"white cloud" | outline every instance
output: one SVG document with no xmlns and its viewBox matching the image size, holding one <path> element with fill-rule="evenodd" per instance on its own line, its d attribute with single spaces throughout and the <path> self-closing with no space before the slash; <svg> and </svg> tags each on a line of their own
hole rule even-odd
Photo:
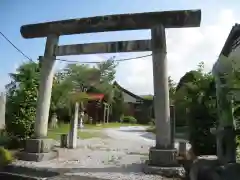
<svg viewBox="0 0 240 180">
<path fill-rule="evenodd" d="M 199 62 L 204 61 L 207 71 L 210 71 L 220 52 L 233 25 L 238 22 L 238 21 L 231 10 L 223 10 L 218 13 L 216 11 L 215 16 L 219 17 L 211 24 L 204 24 L 204 19 L 201 21 L 203 22 L 200 28 L 169 29 L 167 31 L 168 72 L 168 73 L 176 82 L 188 71 L 196 68 Z M 117 79 L 125 88 L 130 90 L 137 94 L 146 94 L 153 93 L 152 63 L 151 57 L 146 57 L 148 58 L 139 59 L 129 62 L 125 64 L 121 64 L 118 70 Z M 135 54 L 135 56 L 139 56 L 139 54 Z"/>
</svg>

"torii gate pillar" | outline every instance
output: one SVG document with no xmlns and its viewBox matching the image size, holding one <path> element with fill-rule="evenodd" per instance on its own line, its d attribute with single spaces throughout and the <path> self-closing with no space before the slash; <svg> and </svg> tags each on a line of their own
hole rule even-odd
<svg viewBox="0 0 240 180">
<path fill-rule="evenodd" d="M 170 113 L 169 96 L 168 79 L 167 68 L 167 64 L 166 53 L 167 55 L 166 47 L 166 43 L 165 30 L 164 26 L 160 24 L 160 25 L 156 26 L 151 29 L 151 34 L 152 38 L 151 38 L 153 65 L 154 99 L 154 110 L 156 121 L 156 146 L 150 149 L 150 153 L 149 156 L 151 165 L 176 165 L 176 160 L 175 156 L 176 152 L 176 148 L 175 150 L 173 144 L 171 137 L 171 130 Z"/>
</svg>

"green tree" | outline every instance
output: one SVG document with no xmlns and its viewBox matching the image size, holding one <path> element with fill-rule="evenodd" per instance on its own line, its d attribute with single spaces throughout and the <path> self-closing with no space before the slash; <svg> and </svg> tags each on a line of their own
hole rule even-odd
<svg viewBox="0 0 240 180">
<path fill-rule="evenodd" d="M 214 154 L 216 149 L 216 141 L 214 135 L 210 133 L 210 128 L 216 127 L 217 115 L 216 106 L 216 102 L 215 83 L 213 77 L 210 73 L 203 73 L 204 66 L 205 65 L 201 63 L 196 71 L 192 71 L 188 72 L 180 79 L 177 89 L 175 99 L 177 112 L 176 115 L 178 124 L 184 124 L 189 126 L 189 135 L 190 141 L 196 154 Z"/>
<path fill-rule="evenodd" d="M 71 103 L 74 98 L 78 97 L 78 101 L 85 101 L 86 99 L 83 91 L 91 92 L 96 93 L 103 93 L 105 96 L 105 100 L 110 104 L 114 103 L 113 101 L 114 91 L 112 83 L 115 77 L 116 70 L 115 69 L 117 65 L 113 59 L 109 59 L 109 60 L 99 63 L 96 67 L 92 67 L 88 65 L 70 64 L 65 67 L 62 71 L 58 72 L 55 76 L 55 82 L 53 86 L 52 101 L 52 113 L 57 111 L 61 113 L 64 117 L 68 119 L 70 118 L 70 114 L 66 115 L 67 112 L 71 112 L 69 108 L 70 106 L 69 101 L 71 96 Z M 84 97 L 83 100 L 79 99 L 80 97 Z"/>
<path fill-rule="evenodd" d="M 25 139 L 30 137 L 33 133 L 33 127 L 35 119 L 36 113 L 36 109 L 37 95 L 39 83 L 39 68 L 38 64 L 30 62 L 31 63 L 24 63 L 17 69 L 15 73 L 10 73 L 11 82 L 6 86 L 7 92 L 6 115 L 6 129 L 9 135 L 14 138 L 20 139 Z"/>
</svg>

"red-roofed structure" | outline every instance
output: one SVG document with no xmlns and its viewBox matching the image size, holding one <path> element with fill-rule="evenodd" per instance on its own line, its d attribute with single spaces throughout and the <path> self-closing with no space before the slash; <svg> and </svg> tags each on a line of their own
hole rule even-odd
<svg viewBox="0 0 240 180">
<path fill-rule="evenodd" d="M 89 93 L 87 93 L 88 97 L 89 95 L 91 99 L 94 100 L 103 100 L 105 95 L 103 94 Z"/>
<path fill-rule="evenodd" d="M 85 110 L 88 115 L 88 116 L 92 117 L 93 122 L 91 123 L 100 123 L 104 121 L 104 113 L 105 105 L 103 104 L 107 104 L 105 102 L 105 95 L 101 93 L 87 93 L 87 95 L 91 98 L 88 101 L 88 102 L 85 107 Z"/>
</svg>

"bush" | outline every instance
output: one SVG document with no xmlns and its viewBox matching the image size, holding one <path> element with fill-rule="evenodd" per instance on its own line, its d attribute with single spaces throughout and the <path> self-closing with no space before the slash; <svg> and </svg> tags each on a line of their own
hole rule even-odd
<svg viewBox="0 0 240 180">
<path fill-rule="evenodd" d="M 11 83 L 7 85 L 6 100 L 6 129 L 8 136 L 20 139 L 20 140 L 24 140 L 32 136 L 34 131 L 34 124 L 36 116 L 37 96 L 38 92 L 39 74 L 40 69 L 39 68 L 39 64 L 30 62 L 31 63 L 25 63 L 18 67 L 15 73 L 10 74 L 11 79 Z"/>
<path fill-rule="evenodd" d="M 137 123 L 137 119 L 132 116 L 123 116 L 122 118 L 122 122 L 125 123 L 136 124 Z"/>
<path fill-rule="evenodd" d="M 6 130 L 8 134 L 8 136 L 16 138 L 19 138 L 20 140 L 24 140 L 31 137 L 33 135 L 34 131 L 34 123 L 36 116 L 36 106 L 37 88 L 33 89 L 35 90 L 28 90 L 22 91 L 24 90 L 18 90 L 16 91 L 16 95 L 11 95 L 7 96 L 7 100 L 6 109 L 7 109 L 6 114 Z"/>
<path fill-rule="evenodd" d="M 192 144 L 193 150 L 196 155 L 215 155 L 216 153 L 216 137 L 210 132 L 210 128 L 214 127 L 216 125 L 214 125 L 216 121 L 216 116 L 211 116 L 208 109 L 203 106 L 197 106 L 193 107 L 192 108 L 190 114 L 189 128 L 190 132 L 190 143 Z"/>
<path fill-rule="evenodd" d="M 0 167 L 6 166 L 6 165 L 10 164 L 13 160 L 14 159 L 11 153 L 12 152 L 10 152 L 6 149 L 2 147 L 0 147 Z"/>
<path fill-rule="evenodd" d="M 155 126 L 155 121 L 156 120 L 152 119 L 151 120 L 148 124 L 148 125 L 153 126 Z"/>
</svg>

